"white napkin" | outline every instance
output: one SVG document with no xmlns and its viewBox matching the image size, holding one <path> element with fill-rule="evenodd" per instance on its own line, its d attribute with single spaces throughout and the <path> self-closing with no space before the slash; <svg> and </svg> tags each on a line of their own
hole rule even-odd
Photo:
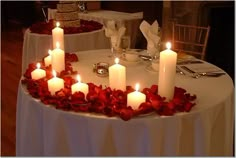
<svg viewBox="0 0 236 158">
<path fill-rule="evenodd" d="M 155 21 L 154 21 L 152 25 L 151 25 L 144 20 L 143 21 L 140 25 L 140 30 L 146 39 L 147 41 L 147 51 L 150 55 L 154 56 L 152 55 L 158 55 L 159 53 L 159 46 L 160 38 L 158 28 L 159 30 L 159 25 L 156 19 Z"/>
<path fill-rule="evenodd" d="M 111 39 L 111 43 L 114 48 L 119 48 L 120 46 L 122 36 L 124 36 L 126 30 L 127 29 L 123 26 L 119 28 L 116 28 L 116 25 L 114 20 L 109 21 L 107 22 L 107 26 L 103 26 L 105 27 L 105 33 L 106 37 L 108 37 Z"/>
</svg>

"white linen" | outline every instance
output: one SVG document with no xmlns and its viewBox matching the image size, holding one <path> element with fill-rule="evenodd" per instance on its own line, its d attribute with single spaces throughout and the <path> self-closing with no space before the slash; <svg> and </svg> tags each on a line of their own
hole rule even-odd
<svg viewBox="0 0 236 158">
<path fill-rule="evenodd" d="M 115 20 L 116 23 L 118 27 L 125 26 L 126 30 L 126 35 L 129 35 L 131 38 L 131 48 L 135 48 L 135 46 L 138 30 L 139 32 L 139 26 L 143 17 L 143 12 L 130 13 L 113 11 L 109 10 L 98 10 L 94 11 L 89 11 L 86 13 L 79 13 L 79 19 L 89 20 L 93 20 L 102 23 L 104 26 L 108 20 Z M 49 19 L 54 19 L 55 15 L 56 9 L 50 9 L 49 7 L 48 11 L 48 15 Z"/>
<path fill-rule="evenodd" d="M 151 25 L 144 20 L 143 21 L 140 25 L 140 27 L 139 27 L 144 37 L 146 38 L 147 42 L 147 51 L 150 55 L 154 56 L 155 55 L 159 56 L 159 51 L 160 47 L 159 45 L 160 41 L 159 30 L 158 32 L 159 28 L 159 25 L 156 19 L 152 24 L 153 25 Z"/>
<path fill-rule="evenodd" d="M 39 34 L 35 33 L 31 33 L 29 29 L 27 29 L 24 36 L 22 63 L 22 73 L 23 71 L 24 73 L 27 68 L 29 63 L 36 62 L 40 60 L 44 57 L 48 55 L 48 51 L 49 49 L 53 50 L 52 43 L 52 36 L 50 35 Z M 87 50 L 100 49 L 110 48 L 110 42 L 104 34 L 105 34 L 104 28 L 102 29 L 94 31 L 76 34 L 65 34 L 64 36 L 64 40 L 65 52 L 74 52 Z"/>
<path fill-rule="evenodd" d="M 197 94 L 196 106 L 188 113 L 178 113 L 173 116 L 163 116 L 153 115 L 134 118 L 128 121 L 124 121 L 119 118 L 100 115 L 89 113 L 81 113 L 61 111 L 42 103 L 36 99 L 32 98 L 21 84 L 19 84 L 17 104 L 16 143 L 16 156 L 233 156 L 233 137 L 234 103 L 234 85 L 229 75 L 224 75 L 217 78 L 204 77 L 196 79 L 176 74 L 176 86 L 184 88 L 191 94 Z M 72 65 L 80 72 L 83 82 L 91 82 L 105 86 L 109 84 L 108 77 L 98 77 L 92 70 L 92 64 L 99 62 L 106 62 L 113 64 L 114 61 L 107 57 L 111 50 L 94 50 L 78 52 L 79 62 Z M 135 86 L 135 82 L 139 82 L 142 89 L 158 83 L 158 73 L 147 72 L 145 68 L 148 64 L 142 61 L 135 63 L 124 62 L 120 63 L 127 66 L 127 85 Z"/>
</svg>

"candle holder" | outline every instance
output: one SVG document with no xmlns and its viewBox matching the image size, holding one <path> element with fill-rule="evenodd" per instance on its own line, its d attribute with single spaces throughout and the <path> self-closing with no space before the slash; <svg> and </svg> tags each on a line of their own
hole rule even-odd
<svg viewBox="0 0 236 158">
<path fill-rule="evenodd" d="M 93 72 L 95 72 L 97 76 L 101 77 L 105 77 L 109 76 L 109 70 L 108 72 L 109 64 L 105 62 L 100 62 L 98 63 L 97 63 L 93 65 Z"/>
<path fill-rule="evenodd" d="M 79 11 L 82 13 L 87 13 L 87 2 L 83 1 L 79 1 L 78 4 Z"/>
</svg>

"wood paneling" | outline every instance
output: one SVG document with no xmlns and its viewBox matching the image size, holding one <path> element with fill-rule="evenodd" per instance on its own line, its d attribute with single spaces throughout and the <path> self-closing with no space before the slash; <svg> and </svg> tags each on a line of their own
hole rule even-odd
<svg viewBox="0 0 236 158">
<path fill-rule="evenodd" d="M 17 93 L 18 85 L 21 75 L 21 63 L 22 53 L 23 39 L 22 26 L 17 23 L 9 23 L 7 28 L 4 29 L 1 34 L 1 156 L 15 156 L 15 152 L 16 132 L 15 134 L 16 126 L 16 107 Z"/>
</svg>

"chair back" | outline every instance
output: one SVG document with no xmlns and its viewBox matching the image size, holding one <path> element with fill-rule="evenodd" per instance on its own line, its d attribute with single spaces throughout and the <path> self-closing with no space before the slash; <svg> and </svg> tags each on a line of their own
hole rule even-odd
<svg viewBox="0 0 236 158">
<path fill-rule="evenodd" d="M 205 59 L 205 56 L 208 39 L 210 30 L 210 26 L 205 27 L 199 26 L 190 25 L 178 24 L 175 22 L 173 22 L 172 29 L 172 47 L 175 51 L 192 55 L 203 60 Z"/>
</svg>

